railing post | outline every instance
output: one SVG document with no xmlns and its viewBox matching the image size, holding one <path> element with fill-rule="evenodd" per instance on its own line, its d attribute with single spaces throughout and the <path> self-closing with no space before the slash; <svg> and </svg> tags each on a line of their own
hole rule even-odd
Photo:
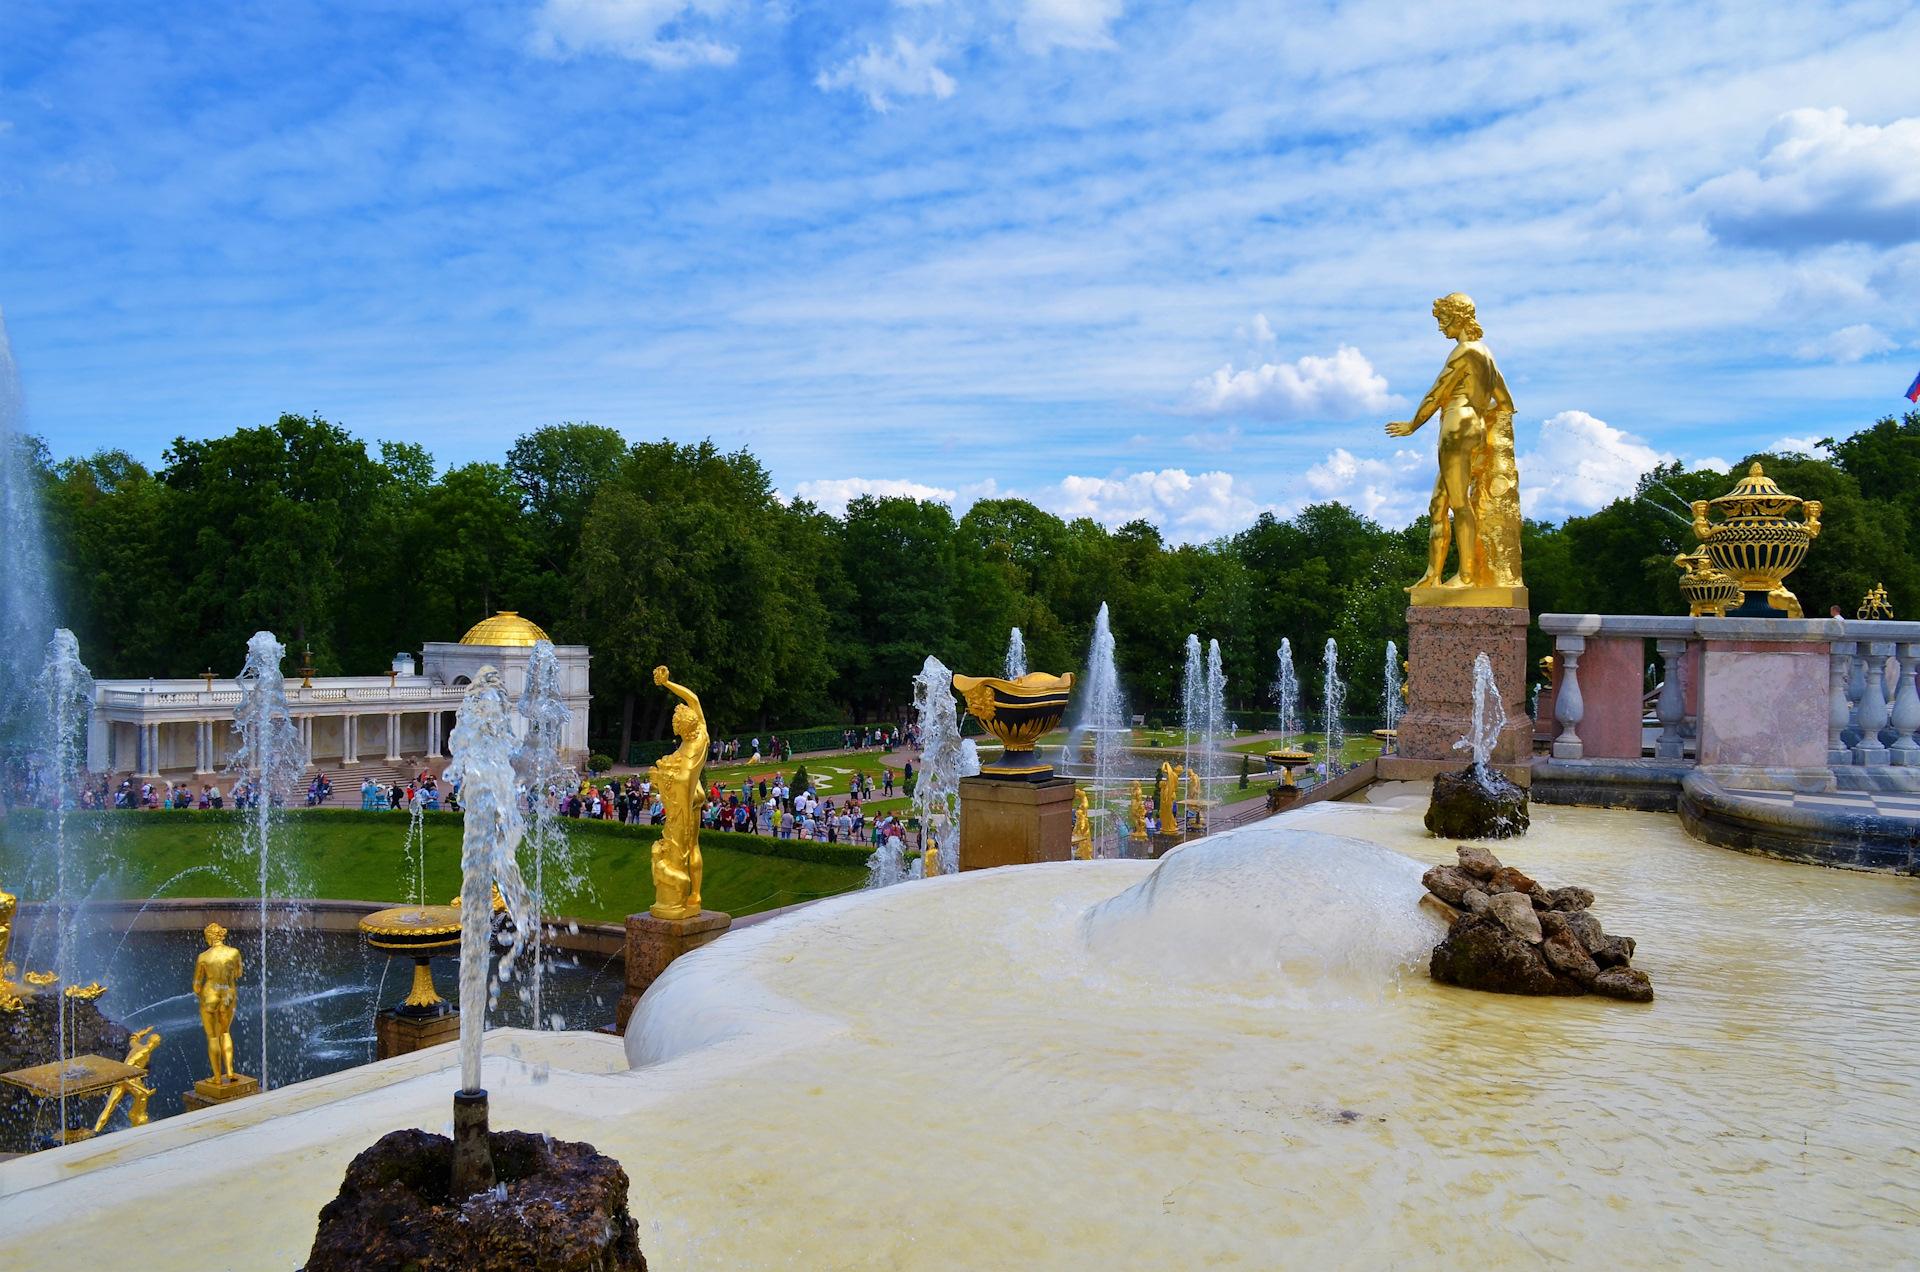
<svg viewBox="0 0 1920 1272">
<path fill-rule="evenodd" d="M 1889 754 L 1878 735 L 1889 722 L 1889 712 L 1884 693 L 1884 666 L 1887 658 L 1893 653 L 1894 644 L 1881 642 L 1863 643 L 1868 653 L 1864 677 L 1864 694 L 1860 701 L 1858 720 L 1863 735 L 1853 749 L 1855 765 L 1864 766 L 1885 766 L 1889 761 Z"/>
<path fill-rule="evenodd" d="M 1686 639 L 1656 639 L 1656 648 L 1662 659 L 1664 675 L 1655 711 L 1663 727 L 1655 748 L 1656 759 L 1684 759 L 1684 745 L 1681 728 L 1685 715 L 1685 694 L 1681 679 L 1687 653 Z"/>
<path fill-rule="evenodd" d="M 1861 643 L 1857 642 L 1852 645 L 1854 652 L 1851 660 L 1847 692 L 1849 703 L 1849 719 L 1844 739 L 1851 755 L 1851 749 L 1860 739 L 1859 709 L 1866 692 L 1865 663 L 1865 654 Z"/>
<path fill-rule="evenodd" d="M 1920 744 L 1915 741 L 1915 731 L 1920 728 L 1920 691 L 1916 691 L 1916 665 L 1920 663 L 1920 643 L 1900 643 L 1898 647 L 1898 678 L 1896 695 L 1891 717 L 1892 725 L 1898 734 L 1890 749 L 1891 763 L 1902 766 L 1920 766 Z"/>
<path fill-rule="evenodd" d="M 1563 635 L 1556 637 L 1556 665 L 1562 670 L 1555 698 L 1555 718 L 1562 726 L 1562 731 L 1551 747 L 1555 759 L 1582 759 L 1584 746 L 1578 736 L 1577 727 L 1584 715 L 1584 706 L 1579 687 L 1577 673 L 1579 656 L 1584 651 L 1585 637 Z"/>
<path fill-rule="evenodd" d="M 1853 762 L 1851 749 L 1843 736 L 1851 722 L 1853 706 L 1849 696 L 1849 683 L 1857 643 L 1849 641 L 1835 641 L 1830 647 L 1829 720 L 1829 749 L 1827 762 L 1829 766 L 1850 766 Z"/>
</svg>

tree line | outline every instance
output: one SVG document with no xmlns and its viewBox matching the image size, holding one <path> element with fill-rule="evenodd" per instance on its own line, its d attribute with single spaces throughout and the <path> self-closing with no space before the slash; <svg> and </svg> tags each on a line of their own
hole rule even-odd
<svg viewBox="0 0 1920 1272">
<path fill-rule="evenodd" d="M 650 670 L 663 662 L 699 694 L 719 731 L 760 731 L 897 718 L 911 702 L 911 680 L 930 653 L 958 671 L 996 673 L 1012 626 L 1021 627 L 1035 669 L 1079 669 L 1099 605 L 1109 603 L 1120 672 L 1134 712 L 1169 717 L 1176 713 L 1187 633 L 1221 641 L 1232 708 L 1270 712 L 1277 647 L 1289 639 L 1310 703 L 1322 690 L 1324 641 L 1336 639 L 1351 714 L 1374 715 L 1383 690 L 1386 642 L 1406 648 L 1405 588 L 1424 568 L 1427 520 L 1386 528 L 1339 504 L 1316 504 L 1287 519 L 1265 514 L 1240 533 L 1205 544 L 1169 544 L 1152 524 L 1064 520 L 1022 499 L 981 500 L 958 517 L 943 503 L 863 496 L 835 517 L 802 500 L 784 501 L 752 453 L 668 440 L 630 444 L 612 429 L 566 422 L 519 437 L 502 459 L 441 469 L 418 444 L 364 441 L 319 416 L 283 415 L 274 423 L 207 440 L 176 439 L 154 472 L 119 450 L 55 460 L 38 448 L 57 596 L 96 676 L 124 678 L 234 673 L 252 631 L 271 629 L 325 674 L 372 674 L 429 640 L 452 640 L 491 612 L 517 610 L 561 642 L 592 645 L 595 739 L 662 739 L 671 717 Z M 1853 611 L 1868 588 L 1882 582 L 1903 618 L 1920 608 L 1920 576 L 1908 541 L 1920 524 L 1920 411 L 1824 443 L 1832 456 L 1754 455 L 1790 494 L 1824 501 L 1823 531 L 1790 583 L 1810 615 Z M 1665 465 L 1641 476 L 1635 493 L 1583 518 L 1525 524 L 1522 562 L 1537 612 L 1685 613 L 1671 557 L 1692 548 L 1690 501 L 1726 493 L 1729 475 Z"/>
</svg>

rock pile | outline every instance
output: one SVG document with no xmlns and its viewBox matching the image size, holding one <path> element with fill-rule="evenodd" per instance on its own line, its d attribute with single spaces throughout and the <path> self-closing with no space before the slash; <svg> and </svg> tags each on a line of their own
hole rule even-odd
<svg viewBox="0 0 1920 1272">
<path fill-rule="evenodd" d="M 1636 1002 L 1652 1001 L 1653 993 L 1647 976 L 1629 966 L 1636 946 L 1632 937 L 1607 935 L 1591 911 L 1594 893 L 1577 886 L 1549 890 L 1479 846 L 1458 847 L 1458 865 L 1437 865 L 1425 873 L 1422 883 L 1455 914 L 1448 936 L 1431 952 L 1430 975 L 1437 982 L 1493 992 L 1569 996 L 1593 993 Z"/>
<path fill-rule="evenodd" d="M 1461 771 L 1436 774 L 1425 824 L 1434 836 L 1450 839 L 1504 839 L 1525 835 L 1530 823 L 1527 792 L 1491 766 L 1471 765 Z"/>
</svg>

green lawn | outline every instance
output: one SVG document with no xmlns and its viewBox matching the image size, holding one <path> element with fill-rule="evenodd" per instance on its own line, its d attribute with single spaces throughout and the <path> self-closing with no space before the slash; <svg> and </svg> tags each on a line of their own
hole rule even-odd
<svg viewBox="0 0 1920 1272">
<path fill-rule="evenodd" d="M 242 849 L 240 827 L 234 813 L 137 812 L 75 815 L 69 820 L 72 848 L 70 874 L 93 881 L 94 898 L 124 898 L 255 895 L 258 866 Z M 410 901 L 411 874 L 402 848 L 408 819 L 402 814 L 300 809 L 279 820 L 269 887 L 271 895 L 395 901 Z M 705 907 L 741 916 L 859 887 L 865 880 L 864 854 L 857 848 L 791 843 L 711 832 L 702 835 Z M 615 921 L 653 902 L 650 852 L 657 830 L 603 823 L 565 823 L 585 881 L 579 888 L 554 888 L 550 872 L 548 912 L 589 921 Z M 35 900 L 47 892 L 25 859 L 46 823 L 37 814 L 17 812 L 0 824 L 0 884 Z M 428 814 L 425 835 L 427 900 L 445 902 L 458 891 L 460 831 L 458 814 Z M 521 847 L 521 868 L 531 881 L 534 864 L 528 847 Z"/>
<path fill-rule="evenodd" d="M 1343 763 L 1352 764 L 1376 758 L 1380 753 L 1381 742 L 1369 733 L 1346 736 L 1341 751 Z M 1237 753 L 1249 753 L 1255 757 L 1255 772 L 1262 771 L 1261 757 L 1268 751 L 1280 748 L 1279 739 L 1266 739 L 1257 741 L 1231 744 L 1223 749 Z M 1325 734 L 1297 734 L 1295 741 L 1296 746 L 1309 742 L 1313 743 L 1317 763 L 1325 743 Z"/>
</svg>

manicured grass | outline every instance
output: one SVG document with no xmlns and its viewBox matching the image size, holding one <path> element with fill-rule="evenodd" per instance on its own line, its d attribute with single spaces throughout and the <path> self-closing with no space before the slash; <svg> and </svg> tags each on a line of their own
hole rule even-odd
<svg viewBox="0 0 1920 1272">
<path fill-rule="evenodd" d="M 1342 763 L 1352 764 L 1376 758 L 1380 755 L 1381 743 L 1369 733 L 1346 736 L 1341 751 Z M 1229 745 L 1222 749 L 1238 753 L 1248 753 L 1255 756 L 1255 771 L 1261 771 L 1260 757 L 1270 750 L 1278 749 L 1282 743 L 1277 739 L 1269 739 Z M 1311 740 L 1315 745 L 1315 763 L 1320 759 L 1325 742 L 1325 734 L 1298 734 L 1295 739 L 1296 746 Z"/>
<path fill-rule="evenodd" d="M 257 895 L 257 862 L 243 847 L 241 825 L 233 813 L 139 812 L 75 815 L 69 819 L 71 873 L 91 881 L 94 898 Z M 403 847 L 408 821 L 404 814 L 300 809 L 277 820 L 268 890 L 274 895 L 408 902 L 414 880 Z M 860 887 L 867 875 L 859 849 L 709 833 L 702 835 L 705 907 L 742 915 Z M 577 822 L 565 825 L 584 882 L 576 888 L 554 887 L 558 871 L 548 864 L 549 913 L 591 921 L 614 921 L 652 905 L 651 847 L 659 832 L 653 828 Z M 425 818 L 426 900 L 447 902 L 459 889 L 460 818 L 443 812 Z M 44 833 L 44 817 L 18 812 L 0 824 L 0 882 L 24 882 L 39 873 L 25 858 Z M 528 846 L 519 852 L 523 872 L 531 879 L 535 866 Z M 9 887 L 25 896 L 45 895 L 42 887 Z"/>
</svg>

